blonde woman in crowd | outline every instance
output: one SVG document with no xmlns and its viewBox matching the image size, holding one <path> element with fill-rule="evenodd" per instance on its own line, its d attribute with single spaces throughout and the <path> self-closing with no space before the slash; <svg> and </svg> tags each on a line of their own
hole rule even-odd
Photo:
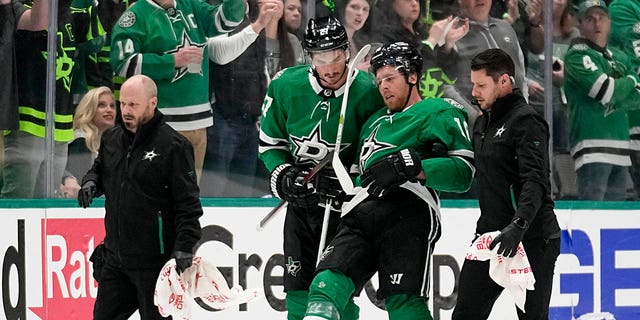
<svg viewBox="0 0 640 320">
<path fill-rule="evenodd" d="M 77 198 L 77 193 L 80 188 L 76 177 L 82 177 L 88 171 L 97 155 L 100 144 L 100 140 L 103 132 L 115 125 L 116 113 L 116 108 L 114 94 L 108 87 L 103 86 L 98 88 L 90 89 L 81 100 L 76 110 L 73 121 L 74 139 L 69 145 L 68 152 L 68 157 L 65 174 L 63 177 L 60 189 L 60 196 L 66 198 Z"/>
</svg>

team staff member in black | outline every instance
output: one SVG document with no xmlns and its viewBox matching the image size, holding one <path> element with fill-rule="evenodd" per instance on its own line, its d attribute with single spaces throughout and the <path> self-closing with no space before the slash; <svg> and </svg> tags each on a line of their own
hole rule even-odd
<svg viewBox="0 0 640 320">
<path fill-rule="evenodd" d="M 104 194 L 106 198 L 105 226 L 106 230 L 104 266 L 97 278 L 99 282 L 97 297 L 94 309 L 94 320 L 126 319 L 139 308 L 141 319 L 163 319 L 153 301 L 156 280 L 163 265 L 172 257 L 176 257 L 178 273 L 183 271 L 192 264 L 192 249 L 201 236 L 199 218 L 203 213 L 200 201 L 194 166 L 194 155 L 191 143 L 165 123 L 162 115 L 157 109 L 157 86 L 148 76 L 137 75 L 130 78 L 122 85 L 120 95 L 122 122 L 103 134 L 98 156 L 93 165 L 82 180 L 82 187 L 78 197 L 79 205 L 85 208 L 92 202 L 92 198 Z"/>
<path fill-rule="evenodd" d="M 472 139 L 481 214 L 476 227 L 477 235 L 501 229 L 500 234 L 491 242 L 490 249 L 498 248 L 497 253 L 509 258 L 516 256 L 518 243 L 522 242 L 536 280 L 534 291 L 527 291 L 525 307 L 526 314 L 517 309 L 519 319 L 547 319 L 553 280 L 554 266 L 560 250 L 560 229 L 553 209 L 554 203 L 550 196 L 548 145 L 549 133 L 547 124 L 524 99 L 518 90 L 513 88 L 514 64 L 509 55 L 500 49 L 488 49 L 475 56 L 471 62 L 471 80 L 473 87 L 472 94 L 483 112 L 474 126 Z M 471 319 L 487 319 L 496 300 L 503 289 L 489 277 L 489 261 L 465 260 L 459 278 L 458 300 L 452 315 L 452 320 Z"/>
</svg>

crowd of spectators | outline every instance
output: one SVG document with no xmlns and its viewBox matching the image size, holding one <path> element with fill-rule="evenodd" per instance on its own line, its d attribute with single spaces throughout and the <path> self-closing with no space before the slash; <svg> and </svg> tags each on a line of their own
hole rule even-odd
<svg viewBox="0 0 640 320">
<path fill-rule="evenodd" d="M 118 120 L 117 108 L 119 84 L 135 74 L 146 74 L 158 84 L 159 109 L 170 124 L 194 144 L 197 174 L 202 197 L 269 197 L 268 173 L 258 158 L 259 122 L 263 100 L 270 81 L 283 69 L 308 62 L 299 43 L 308 18 L 331 14 L 340 19 L 348 33 L 351 58 L 367 43 L 408 42 L 419 48 L 425 61 L 418 89 L 423 98 L 440 97 L 455 99 L 466 109 L 471 127 L 481 111 L 471 94 L 469 59 L 488 48 L 501 48 L 511 56 L 516 68 L 513 84 L 539 113 L 545 114 L 545 102 L 550 102 L 552 134 L 553 192 L 554 199 L 613 200 L 637 200 L 640 189 L 640 110 L 639 72 L 640 62 L 640 6 L 634 0 L 553 0 L 551 11 L 552 30 L 545 30 L 543 0 L 316 0 L 314 13 L 304 0 L 137 0 L 59 1 L 58 12 L 53 141 L 53 179 L 45 179 L 46 105 L 48 0 L 0 0 L 0 63 L 5 71 L 0 79 L 0 151 L 0 198 L 34 198 L 46 196 L 47 182 L 57 190 L 57 197 L 73 196 L 78 189 L 72 178 L 83 175 L 96 153 L 100 135 Z M 544 34 L 552 32 L 552 61 L 545 61 Z M 544 70 L 546 65 L 552 64 L 552 88 L 545 88 Z M 552 101 L 545 101 L 545 90 L 551 90 Z M 365 71 L 370 67 L 366 62 L 357 67 Z M 473 187 L 466 197 L 474 197 Z"/>
</svg>

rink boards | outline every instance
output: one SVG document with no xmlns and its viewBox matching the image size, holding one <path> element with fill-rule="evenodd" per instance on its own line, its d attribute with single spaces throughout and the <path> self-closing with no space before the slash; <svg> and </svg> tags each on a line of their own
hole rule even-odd
<svg viewBox="0 0 640 320">
<path fill-rule="evenodd" d="M 2 257 L 1 298 L 0 319 L 90 319 L 97 286 L 91 275 L 92 267 L 88 259 L 93 249 L 104 237 L 102 201 L 87 210 L 76 208 L 70 201 L 37 201 L 33 202 L 0 202 L 5 208 L 0 208 L 0 253 Z M 602 204 L 558 203 L 557 215 L 563 230 L 562 253 L 556 266 L 550 319 L 569 320 L 572 316 L 595 312 L 610 312 L 619 320 L 640 320 L 640 204 L 634 203 Z M 262 293 L 258 299 L 237 307 L 213 313 L 199 309 L 192 315 L 192 319 L 285 319 L 282 279 L 284 258 L 282 254 L 282 226 L 285 213 L 280 213 L 261 233 L 256 230 L 256 223 L 275 205 L 275 201 L 258 199 L 240 200 L 225 199 L 221 200 L 204 200 L 205 213 L 201 220 L 203 236 L 196 253 L 217 265 L 230 284 L 260 289 Z M 455 284 L 467 248 L 471 241 L 479 211 L 473 202 L 446 201 L 441 213 L 443 231 L 433 256 L 430 305 L 434 319 L 450 319 L 456 292 Z M 378 279 L 374 279 L 356 300 L 361 309 L 360 319 L 387 319 L 386 315 L 374 297 Z M 512 298 L 505 291 L 496 304 L 491 319 L 512 319 L 516 316 Z"/>
</svg>

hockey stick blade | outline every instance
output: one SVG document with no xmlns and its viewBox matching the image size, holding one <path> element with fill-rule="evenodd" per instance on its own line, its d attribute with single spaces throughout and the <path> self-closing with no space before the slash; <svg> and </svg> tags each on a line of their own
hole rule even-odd
<svg viewBox="0 0 640 320">
<path fill-rule="evenodd" d="M 338 126 L 338 130 L 336 135 L 335 150 L 337 150 L 333 155 L 332 165 L 334 169 L 339 182 L 344 191 L 348 194 L 354 194 L 354 187 L 351 178 L 342 163 L 339 157 L 339 152 L 341 148 L 341 144 L 342 136 L 346 114 L 346 110 L 348 101 L 349 90 L 351 85 L 354 68 L 369 54 L 372 46 L 369 43 L 361 48 L 349 65 L 346 82 L 345 85 L 346 85 L 341 106 Z"/>
<path fill-rule="evenodd" d="M 308 174 L 304 176 L 302 184 L 306 184 L 323 168 L 332 161 L 334 152 L 333 150 L 327 154 L 323 159 L 314 166 Z M 277 212 L 285 206 L 286 202 L 285 200 L 281 200 L 263 219 L 261 219 L 257 226 L 257 231 L 262 231 L 266 225 L 268 223 L 274 218 Z"/>
</svg>

